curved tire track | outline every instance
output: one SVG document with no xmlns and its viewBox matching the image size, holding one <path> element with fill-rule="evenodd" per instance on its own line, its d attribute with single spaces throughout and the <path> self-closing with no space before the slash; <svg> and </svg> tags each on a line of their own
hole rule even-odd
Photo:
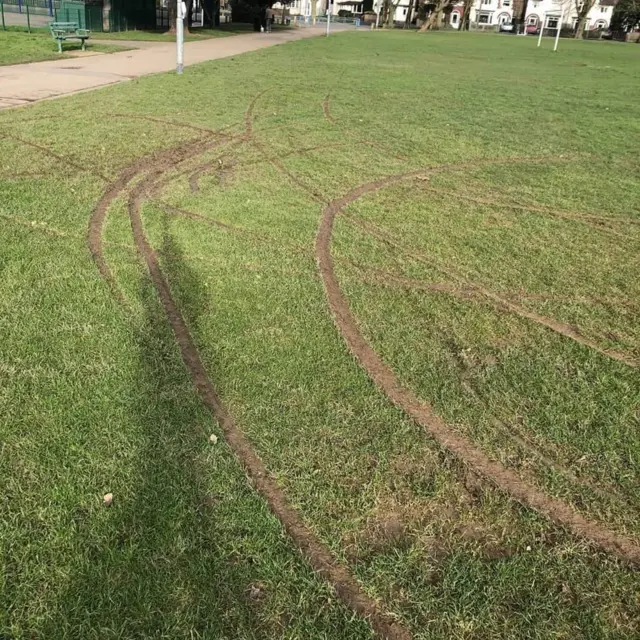
<svg viewBox="0 0 640 640">
<path fill-rule="evenodd" d="M 523 504 L 537 511 L 580 537 L 590 540 L 602 548 L 633 564 L 640 564 L 640 547 L 634 542 L 583 516 L 563 501 L 549 496 L 532 484 L 525 482 L 514 472 L 491 459 L 468 439 L 458 434 L 436 414 L 430 404 L 420 399 L 401 382 L 394 372 L 380 357 L 363 336 L 335 273 L 331 247 L 335 219 L 346 207 L 365 195 L 404 180 L 432 174 L 434 169 L 426 169 L 421 172 L 404 173 L 360 185 L 343 196 L 334 200 L 324 209 L 316 238 L 316 256 L 328 303 L 336 325 L 350 350 L 379 389 L 399 408 L 407 414 L 441 444 L 452 452 L 479 474 Z"/>
<path fill-rule="evenodd" d="M 312 568 L 331 584 L 340 598 L 355 612 L 366 619 L 379 637 L 389 640 L 411 640 L 411 634 L 399 624 L 372 598 L 365 593 L 346 567 L 333 556 L 330 551 L 302 520 L 297 511 L 289 505 L 285 495 L 234 421 L 219 397 L 209 377 L 184 319 L 172 295 L 170 286 L 161 268 L 157 253 L 146 238 L 141 213 L 142 203 L 153 194 L 155 186 L 164 173 L 181 162 L 216 145 L 218 140 L 196 139 L 174 149 L 170 149 L 140 160 L 124 170 L 116 180 L 108 186 L 91 215 L 87 238 L 88 245 L 99 272 L 119 301 L 124 303 L 124 297 L 104 257 L 102 232 L 109 208 L 114 200 L 125 193 L 129 193 L 128 208 L 135 246 L 147 268 L 177 342 L 184 363 L 203 402 L 221 426 L 229 445 L 243 465 L 254 487 L 261 494 Z M 247 110 L 245 121 L 246 129 L 242 139 L 252 141 L 252 110 L 259 95 L 255 97 Z M 143 177 L 134 186 L 130 185 L 139 177 Z"/>
<path fill-rule="evenodd" d="M 167 280 L 163 273 L 156 253 L 145 235 L 141 214 L 141 207 L 148 188 L 162 168 L 151 168 L 151 172 L 130 191 L 129 211 L 133 235 L 138 252 L 145 262 L 180 350 L 183 361 L 190 374 L 203 402 L 220 425 L 230 446 L 242 463 L 254 486 L 261 494 L 312 567 L 330 583 L 345 603 L 367 620 L 379 635 L 390 640 L 410 640 L 410 633 L 391 620 L 375 601 L 367 596 L 346 568 L 333 557 L 328 549 L 304 523 L 297 512 L 288 504 L 285 496 L 232 418 L 216 392 L 203 364 L 198 351 L 184 319 L 173 297 Z"/>
</svg>

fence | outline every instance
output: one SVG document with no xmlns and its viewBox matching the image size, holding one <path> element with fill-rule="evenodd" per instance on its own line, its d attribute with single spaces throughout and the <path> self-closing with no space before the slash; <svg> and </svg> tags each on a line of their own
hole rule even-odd
<svg viewBox="0 0 640 640">
<path fill-rule="evenodd" d="M 60 0 L 0 0 L 0 5 L 3 5 L 3 11 L 7 12 L 16 13 L 43 15 L 53 16 L 55 11 L 60 5 Z"/>
<path fill-rule="evenodd" d="M 53 19 L 60 0 L 0 0 L 0 25 L 3 31 L 7 29 L 7 23 L 13 27 L 24 28 L 30 33 L 32 29 L 32 21 L 36 27 L 44 27 L 49 19 Z"/>
</svg>

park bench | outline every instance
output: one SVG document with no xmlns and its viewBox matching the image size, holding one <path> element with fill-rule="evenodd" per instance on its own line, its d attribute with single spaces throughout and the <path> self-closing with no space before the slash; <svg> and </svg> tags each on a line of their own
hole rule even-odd
<svg viewBox="0 0 640 640">
<path fill-rule="evenodd" d="M 80 29 L 77 23 L 71 22 L 53 22 L 49 24 L 52 38 L 57 41 L 59 53 L 62 53 L 62 43 L 67 40 L 72 39 L 80 40 L 82 44 L 82 50 L 85 51 L 85 42 L 90 36 L 90 31 L 86 29 Z"/>
</svg>

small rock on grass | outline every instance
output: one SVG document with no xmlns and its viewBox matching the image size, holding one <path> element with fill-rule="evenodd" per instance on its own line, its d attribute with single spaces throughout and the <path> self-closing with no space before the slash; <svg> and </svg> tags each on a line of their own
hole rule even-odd
<svg viewBox="0 0 640 640">
<path fill-rule="evenodd" d="M 212 444 L 217 444 L 218 440 L 218 439 L 217 435 L 213 434 L 212 433 L 209 437 L 209 442 Z"/>
<path fill-rule="evenodd" d="M 104 495 L 103 500 L 103 505 L 107 507 L 111 506 L 113 502 L 113 495 L 112 493 L 108 493 Z"/>
</svg>

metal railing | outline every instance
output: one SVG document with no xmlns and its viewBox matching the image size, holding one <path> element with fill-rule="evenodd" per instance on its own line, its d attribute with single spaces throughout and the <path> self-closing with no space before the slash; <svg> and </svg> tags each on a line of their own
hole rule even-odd
<svg viewBox="0 0 640 640">
<path fill-rule="evenodd" d="M 60 0 L 1 0 L 0 5 L 3 5 L 4 11 L 15 13 L 46 15 L 53 16 L 56 9 L 60 7 Z"/>
</svg>

